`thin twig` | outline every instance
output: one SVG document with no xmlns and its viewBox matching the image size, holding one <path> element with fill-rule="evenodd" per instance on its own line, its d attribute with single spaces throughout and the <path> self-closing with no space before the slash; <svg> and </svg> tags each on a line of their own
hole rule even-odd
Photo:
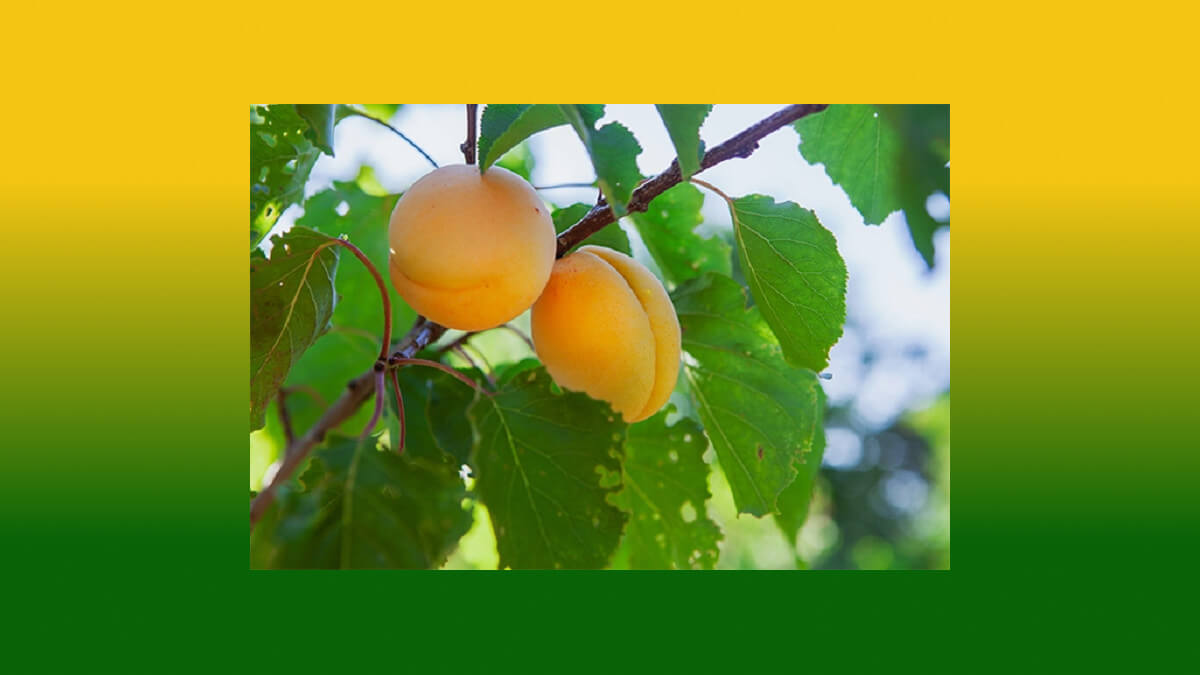
<svg viewBox="0 0 1200 675">
<path fill-rule="evenodd" d="M 484 374 L 493 390 L 496 390 L 496 384 L 490 373 L 489 373 L 479 366 L 466 350 L 462 344 L 453 347 L 453 352 L 469 364 L 469 366 L 478 370 Z"/>
<path fill-rule="evenodd" d="M 467 137 L 463 144 L 459 146 L 464 155 L 465 163 L 469 165 L 475 164 L 476 160 L 476 138 L 477 112 L 478 104 L 466 104 L 467 118 Z"/>
<path fill-rule="evenodd" d="M 466 343 L 477 335 L 488 330 L 494 330 L 505 329 L 511 332 L 521 339 L 532 350 L 534 350 L 534 345 L 530 337 L 516 327 L 509 324 L 503 324 L 492 329 L 486 329 L 482 331 L 472 331 L 465 333 L 454 340 L 437 349 L 437 354 L 443 354 L 452 350 Z"/>
<path fill-rule="evenodd" d="M 445 364 L 438 362 L 425 359 L 413 358 L 397 358 L 393 357 L 393 364 L 397 366 L 412 365 L 416 365 L 434 368 L 451 375 L 465 384 L 482 393 L 489 394 L 478 383 L 464 375 L 457 370 Z"/>
<path fill-rule="evenodd" d="M 287 389 L 281 388 L 277 394 L 277 403 L 278 413 L 284 432 L 287 445 L 290 446 L 294 440 L 294 432 L 290 414 L 286 406 Z"/>
<path fill-rule="evenodd" d="M 476 346 L 470 343 L 464 343 L 456 348 L 455 352 L 467 361 L 471 366 L 482 373 L 487 380 L 492 390 L 494 391 L 498 390 L 497 384 L 493 375 L 494 369 L 482 351 Z M 481 368 L 467 352 L 469 346 L 483 363 L 485 366 Z"/>
<path fill-rule="evenodd" d="M 760 140 L 771 133 L 801 118 L 825 109 L 828 104 L 795 104 L 787 107 L 762 120 L 705 153 L 701 161 L 701 171 L 724 161 L 737 157 L 744 158 L 750 156 L 757 148 Z M 596 232 L 615 221 L 611 206 L 598 204 L 578 222 L 559 235 L 557 253 L 559 257 Z M 641 184 L 634 192 L 626 208 L 628 212 L 645 211 L 654 198 L 682 181 L 682 176 L 676 159 L 666 170 Z"/>
<path fill-rule="evenodd" d="M 390 130 L 401 138 L 424 157 L 435 169 L 440 168 L 435 160 L 417 144 L 402 132 L 397 129 L 388 123 L 361 112 L 355 110 L 347 113 L 350 115 L 362 117 L 373 121 L 381 125 Z"/>
<path fill-rule="evenodd" d="M 510 324 L 504 324 L 498 328 L 506 329 L 516 335 L 525 342 L 531 351 L 536 351 L 532 339 L 521 330 Z"/>
<path fill-rule="evenodd" d="M 534 186 L 534 190 L 549 190 L 571 188 L 595 188 L 596 186 L 595 182 L 587 183 L 577 182 L 575 183 L 564 183 L 542 186 Z"/>
<path fill-rule="evenodd" d="M 479 333 L 481 331 L 471 331 L 465 333 L 446 345 L 439 347 L 435 352 L 440 355 L 453 350 L 466 342 Z"/>
</svg>

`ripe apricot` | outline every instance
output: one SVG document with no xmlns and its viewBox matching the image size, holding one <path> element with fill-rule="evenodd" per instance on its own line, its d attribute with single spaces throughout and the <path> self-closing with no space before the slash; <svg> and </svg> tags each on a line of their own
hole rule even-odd
<svg viewBox="0 0 1200 675">
<path fill-rule="evenodd" d="M 537 355 L 558 385 L 607 401 L 631 424 L 656 413 L 668 399 L 676 383 L 680 359 L 681 337 L 677 316 L 665 289 L 648 269 L 630 257 L 606 247 L 586 246 L 555 262 L 550 279 L 532 310 L 532 335 Z"/>
<path fill-rule="evenodd" d="M 475 165 L 456 165 L 439 168 L 418 180 L 398 201 L 390 217 L 389 234 L 390 247 L 389 266 L 393 287 L 417 312 L 447 327 L 464 330 L 482 330 L 500 325 L 522 313 L 535 301 L 548 280 L 555 257 L 556 235 L 548 210 L 528 183 L 514 173 L 495 165 L 482 174 Z"/>
</svg>

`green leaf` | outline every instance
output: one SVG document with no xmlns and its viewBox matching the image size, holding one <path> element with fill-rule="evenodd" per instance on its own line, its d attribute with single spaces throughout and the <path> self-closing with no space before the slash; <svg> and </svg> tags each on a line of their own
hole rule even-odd
<svg viewBox="0 0 1200 675">
<path fill-rule="evenodd" d="M 250 212 L 252 249 L 265 236 L 285 209 L 303 198 L 304 185 L 321 151 L 313 142 L 314 132 L 308 123 L 296 113 L 295 105 L 258 106 L 251 109 L 250 131 Z"/>
<path fill-rule="evenodd" d="M 703 143 L 699 137 L 699 129 L 712 109 L 712 104 L 657 104 L 656 107 L 676 150 L 679 165 L 684 181 L 700 170 L 700 162 L 704 152 Z"/>
<path fill-rule="evenodd" d="M 878 107 L 883 117 L 892 123 L 903 140 L 905 164 L 900 170 L 901 203 L 914 245 L 930 269 L 934 264 L 934 251 L 933 236 L 937 230 L 949 226 L 949 222 L 934 221 L 925 206 L 930 193 L 940 191 L 949 197 L 949 105 L 884 105 Z"/>
<path fill-rule="evenodd" d="M 484 171 L 508 151 L 527 138 L 540 131 L 567 123 L 566 119 L 558 106 L 550 104 L 487 104 L 481 117 L 478 145 L 478 153 L 480 170 Z"/>
<path fill-rule="evenodd" d="M 626 254 L 632 256 L 631 247 L 628 237 L 617 223 L 612 223 L 592 235 L 582 242 L 571 249 L 573 251 L 582 245 L 596 245 L 608 247 Z M 551 213 L 557 235 L 561 233 L 584 217 L 593 207 L 583 203 L 578 203 L 555 210 Z"/>
<path fill-rule="evenodd" d="M 664 410 L 650 418 L 629 427 L 623 465 L 623 489 L 611 500 L 630 514 L 622 546 L 629 552 L 629 564 L 636 569 L 714 569 L 719 554 L 717 543 L 721 538 L 720 529 L 706 515 L 706 503 L 710 495 L 707 486 L 709 467 L 702 459 L 707 443 L 700 425 L 685 417 L 669 427 L 666 423 L 668 411 Z"/>
<path fill-rule="evenodd" d="M 933 264 L 932 232 L 942 225 L 932 220 L 926 211 L 925 200 L 937 189 L 949 194 L 949 106 L 911 106 L 832 105 L 826 111 L 797 120 L 795 127 L 801 138 L 800 152 L 812 164 L 821 163 L 832 180 L 842 188 L 868 225 L 879 224 L 892 212 L 903 209 L 916 247 L 929 266 Z"/>
<path fill-rule="evenodd" d="M 561 105 L 563 113 L 585 145 L 596 173 L 598 185 L 617 219 L 627 214 L 627 205 L 642 176 L 638 168 L 636 159 L 642 150 L 632 133 L 620 123 L 612 122 L 599 129 L 594 128 L 595 123 L 603 116 L 603 105 Z"/>
<path fill-rule="evenodd" d="M 348 381 L 367 370 L 378 356 L 383 325 L 379 290 L 370 272 L 356 257 L 344 255 L 336 275 L 337 302 L 329 331 L 314 343 L 294 365 L 284 385 L 298 393 L 288 397 L 288 407 L 295 427 L 302 430 L 311 426 L 324 411 L 325 406 L 341 394 Z M 305 212 L 296 225 L 310 227 L 331 236 L 344 236 L 372 261 L 383 276 L 392 307 L 393 335 L 400 335 L 413 321 L 415 313 L 394 291 L 388 279 L 388 218 L 396 200 L 396 195 L 371 195 L 362 189 L 364 174 L 360 172 L 360 181 L 335 183 L 328 189 L 314 195 L 305 202 Z M 347 434 L 356 434 L 362 429 L 371 413 L 371 406 L 364 406 L 337 428 Z"/>
<path fill-rule="evenodd" d="M 790 202 L 776 203 L 772 198 L 760 195 L 750 195 L 734 200 L 729 204 L 741 268 L 757 304 L 782 345 L 784 354 L 790 363 L 819 371 L 827 366 L 829 350 L 841 336 L 846 315 L 845 300 L 847 271 L 832 234 L 821 225 L 814 213 Z"/>
<path fill-rule="evenodd" d="M 806 456 L 794 482 L 781 492 L 778 499 L 779 512 L 775 516 L 775 521 L 794 550 L 797 535 L 807 519 L 815 482 L 822 462 L 825 447 L 824 418 L 825 396 L 822 388 L 818 386 L 818 426 L 813 438 L 813 451 Z"/>
<path fill-rule="evenodd" d="M 297 114 L 307 122 L 313 131 L 315 145 L 330 156 L 334 156 L 333 145 L 333 137 L 335 121 L 335 111 L 336 105 L 330 104 L 295 104 Z"/>
<path fill-rule="evenodd" d="M 631 214 L 632 220 L 667 282 L 674 286 L 709 271 L 727 275 L 731 274 L 730 245 L 717 236 L 705 238 L 694 232 L 694 228 L 702 222 L 701 209 L 704 197 L 700 190 L 691 184 L 682 183 L 664 192 L 651 201 L 646 211 Z"/>
<path fill-rule="evenodd" d="M 452 376 L 432 368 L 409 366 L 399 370 L 399 383 L 404 401 L 406 430 L 405 454 L 451 463 L 455 468 L 468 463 L 473 443 L 472 431 L 467 411 L 478 394 L 475 390 Z M 390 418 L 389 425 L 396 423 L 392 436 L 393 444 L 399 436 L 395 397 L 389 382 L 388 393 Z M 483 373 L 473 368 L 457 370 L 477 382 L 484 381 Z M 424 352 L 420 357 L 434 359 L 436 355 Z"/>
<path fill-rule="evenodd" d="M 819 418 L 818 379 L 812 371 L 789 366 L 756 308 L 746 310 L 744 290 L 730 278 L 710 273 L 687 282 L 672 294 L 681 325 L 685 377 L 697 411 L 728 480 L 739 511 L 759 516 L 778 511 L 777 496 L 795 479 L 813 445 Z"/>
<path fill-rule="evenodd" d="M 319 450 L 302 480 L 304 487 L 293 486 L 281 491 L 277 513 L 263 517 L 252 538 L 252 562 L 266 568 L 319 568 L 426 569 L 440 566 L 463 534 L 470 528 L 471 513 L 463 504 L 467 494 L 456 468 L 448 464 L 377 450 L 374 439 L 333 437 L 328 446 Z"/>
<path fill-rule="evenodd" d="M 366 114 L 372 118 L 387 122 L 391 120 L 402 106 L 402 104 L 361 104 Z"/>
<path fill-rule="evenodd" d="M 275 395 L 293 365 L 310 345 L 326 331 L 335 306 L 334 282 L 338 261 L 338 248 L 334 239 L 307 228 L 294 228 L 285 234 L 274 238 L 271 259 L 266 259 L 259 250 L 252 253 L 250 269 L 251 289 L 251 386 L 250 416 L 251 430 L 262 428 L 265 408 Z"/>
<path fill-rule="evenodd" d="M 357 181 L 340 182 L 336 180 L 331 187 L 312 196 L 304 202 L 304 215 L 297 219 L 296 225 L 313 229 L 333 237 L 344 236 L 370 259 L 384 278 L 393 309 L 393 327 L 399 330 L 416 316 L 387 283 L 389 255 L 388 225 L 391 212 L 397 200 L 397 195 L 376 196 L 366 193 Z M 333 325 L 339 328 L 365 332 L 375 336 L 375 351 L 382 334 L 383 324 L 379 291 L 376 282 L 365 265 L 356 259 L 338 270 L 337 287 L 341 300 L 333 316 Z"/>
<path fill-rule="evenodd" d="M 579 393 L 552 394 L 551 380 L 544 369 L 510 371 L 509 379 L 494 396 L 480 397 L 469 410 L 477 440 L 471 465 L 476 473 L 476 489 L 490 513 L 496 537 L 501 568 L 600 568 L 606 565 L 617 546 L 627 516 L 607 499 L 620 488 L 620 454 L 625 428 L 608 406 Z"/>
<path fill-rule="evenodd" d="M 527 143 L 523 142 L 505 153 L 500 159 L 496 161 L 495 165 L 507 169 L 520 176 L 527 181 L 531 181 L 532 172 L 536 163 L 534 156 Z"/>
</svg>

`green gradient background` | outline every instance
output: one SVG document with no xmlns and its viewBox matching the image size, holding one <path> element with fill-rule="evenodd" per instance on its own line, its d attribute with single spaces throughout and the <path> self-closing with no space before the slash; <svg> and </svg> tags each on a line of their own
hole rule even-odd
<svg viewBox="0 0 1200 675">
<path fill-rule="evenodd" d="M 1124 662 L 1108 645 L 1136 640 L 1144 651 L 1129 664 L 1156 658 L 1186 627 L 1152 608 L 1157 600 L 1183 601 L 1176 572 L 1191 567 L 1199 540 L 1196 442 L 1198 197 L 1191 147 L 1157 146 L 1136 163 L 1119 163 L 1088 139 L 1052 138 L 1034 122 L 1007 119 L 1001 137 L 990 105 L 954 106 L 953 363 L 954 417 L 953 571 L 938 573 L 252 573 L 247 570 L 246 426 L 248 321 L 245 217 L 245 108 L 205 118 L 205 158 L 188 172 L 147 175 L 138 158 L 121 155 L 103 175 L 5 175 L 5 229 L 62 234 L 52 250 L 10 250 L 0 278 L 8 292 L 3 388 L 4 468 L 0 475 L 0 534 L 7 573 L 6 612 L 23 633 L 9 636 L 39 668 L 117 660 L 126 666 L 169 663 L 180 668 L 296 663 L 344 673 L 348 651 L 380 654 L 389 671 L 427 658 L 434 667 L 486 672 L 493 658 L 508 657 L 569 672 L 659 663 L 663 672 L 741 670 L 761 656 L 782 659 L 789 673 L 827 657 L 852 668 L 915 652 L 936 663 L 954 645 L 991 664 L 1036 658 L 1038 663 Z M 1083 654 L 1055 648 L 1077 629 L 1095 646 Z M 1191 124 L 1181 113 L 1162 124 Z"/>
</svg>

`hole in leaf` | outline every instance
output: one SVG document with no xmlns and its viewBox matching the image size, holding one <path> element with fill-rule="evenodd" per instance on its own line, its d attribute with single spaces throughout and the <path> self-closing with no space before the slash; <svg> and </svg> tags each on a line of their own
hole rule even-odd
<svg viewBox="0 0 1200 675">
<path fill-rule="evenodd" d="M 948 221 L 950 217 L 950 200 L 943 192 L 937 191 L 932 194 L 926 199 L 925 206 L 927 212 L 935 221 L 942 222 Z"/>
<path fill-rule="evenodd" d="M 696 509 L 692 505 L 690 502 L 685 502 L 681 507 L 680 514 L 685 523 L 690 523 L 695 521 L 697 517 Z"/>
</svg>

